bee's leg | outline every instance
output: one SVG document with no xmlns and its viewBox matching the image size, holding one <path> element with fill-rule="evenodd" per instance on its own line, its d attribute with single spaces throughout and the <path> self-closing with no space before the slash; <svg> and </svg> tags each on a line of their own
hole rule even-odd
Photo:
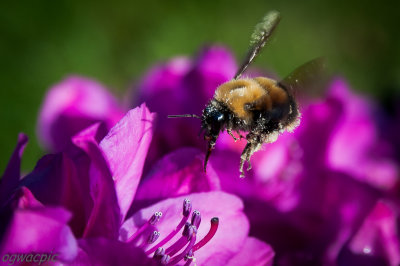
<svg viewBox="0 0 400 266">
<path fill-rule="evenodd" d="M 233 134 L 231 129 L 227 129 L 227 133 L 233 138 L 235 142 L 238 140 Z"/>
<path fill-rule="evenodd" d="M 238 131 L 235 132 L 239 135 L 240 140 L 244 138 L 246 138 L 242 135 L 240 135 L 242 134 Z"/>
<path fill-rule="evenodd" d="M 256 146 L 252 142 L 248 142 L 245 147 L 241 155 L 240 170 L 240 177 L 243 178 L 244 178 L 244 173 L 243 169 L 244 165 L 244 162 L 247 161 L 248 165 L 247 171 L 251 169 L 251 165 L 250 160 L 251 156 L 255 151 Z"/>
<path fill-rule="evenodd" d="M 248 164 L 248 166 L 247 170 L 249 170 L 252 168 L 250 160 L 252 155 L 258 150 L 261 148 L 263 142 L 260 137 L 260 136 L 253 134 L 249 133 L 247 136 L 248 143 L 246 145 L 241 155 L 240 170 L 241 175 L 239 176 L 242 178 L 244 177 L 244 173 L 243 169 L 244 163 L 246 160 Z"/>
<path fill-rule="evenodd" d="M 214 137 L 206 137 L 204 138 L 208 139 L 208 146 L 205 158 L 204 165 L 204 172 L 206 172 L 207 164 L 212 151 L 215 147 L 216 140 L 217 136 L 212 136 Z"/>
</svg>

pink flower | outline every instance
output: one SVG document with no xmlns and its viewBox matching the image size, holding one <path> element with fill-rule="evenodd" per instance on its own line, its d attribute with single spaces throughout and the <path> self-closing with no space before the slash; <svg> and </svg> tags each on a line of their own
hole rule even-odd
<svg viewBox="0 0 400 266">
<path fill-rule="evenodd" d="M 37 131 L 39 139 L 46 148 L 53 152 L 65 151 L 71 144 L 71 137 L 95 122 L 104 122 L 106 129 L 109 130 L 117 122 L 122 118 L 125 112 L 119 105 L 117 101 L 105 87 L 95 81 L 85 78 L 77 76 L 70 76 L 52 87 L 46 95 L 40 111 L 37 127 Z"/>
<path fill-rule="evenodd" d="M 104 123 L 95 123 L 73 137 L 71 143 L 76 147 L 63 152 L 44 156 L 37 164 L 34 170 L 19 182 L 19 162 L 27 137 L 21 136 L 0 188 L 3 192 L 3 183 L 7 185 L 4 191 L 16 191 L 4 197 L 2 211 L 10 213 L 5 221 L 6 231 L 2 243 L 1 254 L 26 253 L 32 252 L 57 254 L 59 260 L 69 263 L 115 264 L 124 265 L 128 261 L 146 265 L 168 261 L 172 265 L 186 261 L 187 265 L 196 260 L 196 264 L 234 264 L 239 262 L 263 265 L 271 263 L 274 254 L 270 246 L 248 235 L 249 223 L 243 211 L 242 201 L 237 197 L 218 190 L 218 183 L 211 183 L 215 177 L 210 177 L 210 182 L 192 183 L 198 176 L 186 175 L 181 179 L 187 186 L 185 197 L 172 198 L 166 195 L 145 208 L 141 207 L 131 216 L 127 216 L 130 206 L 139 206 L 135 195 L 138 188 L 144 162 L 152 136 L 152 126 L 154 115 L 143 105 L 128 112 L 107 134 L 99 143 L 99 136 L 104 130 Z M 180 165 L 189 169 L 196 167 L 198 154 L 191 151 L 184 151 L 187 160 Z M 169 161 L 159 162 L 156 172 L 169 168 L 168 173 L 174 175 L 182 174 L 170 167 Z M 246 255 L 254 248 L 258 251 L 250 258 Z M 160 174 L 159 181 L 155 183 L 157 187 L 164 187 Z M 193 193 L 195 189 L 209 192 Z M 192 205 L 194 209 L 191 215 Z"/>
</svg>

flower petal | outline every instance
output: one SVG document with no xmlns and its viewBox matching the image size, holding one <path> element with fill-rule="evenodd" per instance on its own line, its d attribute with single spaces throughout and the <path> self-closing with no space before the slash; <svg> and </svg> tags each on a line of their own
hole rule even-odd
<svg viewBox="0 0 400 266">
<path fill-rule="evenodd" d="M 147 257 L 142 249 L 132 246 L 132 245 L 115 240 L 106 239 L 102 238 L 91 238 L 79 240 L 79 245 L 81 249 L 79 254 L 76 260 L 71 265 L 142 265 L 157 265 L 155 260 L 153 260 Z"/>
<path fill-rule="evenodd" d="M 197 235 L 197 239 L 201 239 L 206 235 L 210 228 L 210 219 L 214 217 L 219 217 L 219 227 L 214 237 L 203 247 L 196 251 L 195 255 L 197 264 L 201 265 L 205 262 L 209 265 L 216 265 L 215 263 L 228 262 L 235 254 L 239 252 L 244 244 L 248 234 L 249 226 L 248 221 L 243 212 L 243 204 L 241 200 L 235 196 L 224 192 L 215 192 L 196 193 L 172 199 L 168 199 L 141 210 L 136 213 L 123 224 L 121 231 L 121 240 L 126 240 L 157 211 L 161 211 L 163 215 L 160 221 L 156 225 L 162 236 L 154 243 L 157 244 L 163 237 L 167 235 L 177 226 L 181 219 L 182 205 L 184 198 L 189 198 L 193 205 L 193 210 L 197 210 L 201 212 L 202 221 L 198 229 Z M 167 244 L 168 246 L 181 236 L 178 234 Z"/>
<path fill-rule="evenodd" d="M 31 191 L 26 187 L 22 187 L 21 189 L 21 193 L 18 204 L 18 208 L 23 209 L 39 207 L 44 207 L 43 204 L 36 199 Z"/>
<path fill-rule="evenodd" d="M 52 87 L 47 94 L 40 111 L 37 130 L 39 138 L 45 147 L 52 151 L 62 151 L 68 148 L 71 144 L 71 137 L 95 122 L 104 121 L 109 130 L 123 115 L 123 110 L 119 107 L 115 98 L 101 85 L 95 81 L 85 78 L 77 76 L 70 76 Z"/>
<path fill-rule="evenodd" d="M 204 155 L 199 150 L 192 148 L 182 148 L 165 156 L 153 167 L 149 174 L 140 185 L 135 200 L 135 206 L 133 206 L 136 210 L 143 204 L 148 206 L 147 202 L 153 203 L 162 199 L 184 195 L 196 192 L 203 192 L 215 190 L 219 190 L 220 188 L 219 180 L 214 171 L 211 164 L 208 167 L 206 174 L 203 169 Z"/>
<path fill-rule="evenodd" d="M 253 237 L 248 237 L 245 241 L 245 243 L 242 248 L 240 252 L 235 255 L 228 263 L 227 266 L 244 265 L 252 265 L 256 266 L 267 265 L 272 265 L 273 262 L 274 252 L 271 247 L 267 244 Z"/>
<path fill-rule="evenodd" d="M 118 236 L 118 228 L 120 227 L 121 221 L 120 211 L 112 177 L 108 164 L 97 142 L 94 137 L 100 125 L 98 122 L 72 138 L 73 143 L 84 151 L 91 158 L 90 181 L 90 188 L 94 203 L 92 211 L 84 233 L 84 237 L 104 237 L 112 239 L 116 239 Z"/>
<path fill-rule="evenodd" d="M 0 243 L 4 236 L 5 231 L 12 218 L 13 212 L 17 205 L 17 201 L 18 195 L 15 194 L 20 178 L 20 167 L 22 154 L 26 145 L 28 141 L 27 135 L 19 134 L 17 144 L 1 179 L 0 180 L 0 239 Z"/>
<path fill-rule="evenodd" d="M 139 182 L 141 177 L 144 163 L 152 137 L 152 122 L 155 116 L 155 113 L 150 113 L 145 104 L 128 112 L 120 122 L 115 125 L 101 142 L 100 147 L 108 161 L 115 185 L 118 200 L 123 220 L 133 200 Z"/>
<path fill-rule="evenodd" d="M 88 173 L 83 174 L 79 174 L 77 168 L 82 166 L 73 161 L 68 155 L 62 153 L 50 154 L 46 155 L 39 160 L 34 170 L 22 180 L 20 186 L 26 186 L 41 203 L 45 205 L 55 205 L 62 206 L 70 211 L 73 215 L 70 225 L 75 235 L 80 236 L 82 235 L 89 217 L 93 204 L 89 192 L 89 178 Z"/>
<path fill-rule="evenodd" d="M 150 69 L 141 82 L 138 89 L 140 93 L 138 98 L 135 102 L 135 105 L 141 103 L 145 102 L 148 107 L 153 111 L 162 115 L 165 115 L 165 111 L 169 110 L 174 113 L 180 111 L 181 92 L 179 88 L 183 77 L 187 74 L 191 67 L 191 63 L 189 59 L 184 57 L 176 57 L 163 64 L 157 65 L 151 69 Z"/>
<path fill-rule="evenodd" d="M 400 240 L 397 226 L 398 216 L 399 218 L 398 208 L 385 201 L 379 201 L 365 220 L 360 228 L 350 241 L 348 247 L 350 252 L 341 256 L 340 261 L 347 264 L 351 263 L 354 265 L 361 263 L 366 260 L 378 261 L 382 261 L 383 264 L 392 265 L 400 265 Z"/>
<path fill-rule="evenodd" d="M 62 208 L 47 208 L 36 207 L 38 208 L 20 209 L 16 210 L 7 233 L 7 237 L 3 244 L 2 254 L 9 253 L 49 253 L 58 254 L 57 259 L 64 261 L 71 261 L 77 256 L 77 243 L 70 229 L 67 224 L 71 216 L 67 211 Z"/>
<path fill-rule="evenodd" d="M 395 163 L 386 156 L 381 155 L 379 151 L 384 145 L 378 137 L 377 127 L 374 120 L 373 112 L 376 108 L 373 104 L 363 97 L 352 92 L 344 80 L 340 79 L 336 79 L 331 86 L 329 96 L 330 97 L 339 101 L 343 109 L 343 114 L 337 124 L 332 133 L 327 152 L 328 163 L 333 169 L 346 172 L 358 179 L 368 183 L 378 188 L 387 189 L 391 189 L 398 181 L 398 168 Z M 357 135 L 355 138 L 355 131 Z"/>
<path fill-rule="evenodd" d="M 197 99 L 186 104 L 188 107 L 192 107 L 193 102 L 203 104 L 199 109 L 189 110 L 189 112 L 201 110 L 206 102 L 213 97 L 215 91 L 218 86 L 227 81 L 232 79 L 237 70 L 237 66 L 234 58 L 231 52 L 226 48 L 222 46 L 210 46 L 204 48 L 199 54 L 195 62 L 194 67 L 190 73 L 185 78 L 184 83 L 186 88 L 185 92 L 189 97 L 186 99 Z"/>
<path fill-rule="evenodd" d="M 17 144 L 6 168 L 1 179 L 0 186 L 0 209 L 4 207 L 5 205 L 9 203 L 10 198 L 15 191 L 18 185 L 20 178 L 20 170 L 21 158 L 26 145 L 28 141 L 28 138 L 24 133 L 19 133 Z"/>
</svg>

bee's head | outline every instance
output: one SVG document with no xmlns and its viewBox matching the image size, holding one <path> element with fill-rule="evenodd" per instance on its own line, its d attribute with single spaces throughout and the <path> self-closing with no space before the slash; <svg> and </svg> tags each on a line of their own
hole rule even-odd
<svg viewBox="0 0 400 266">
<path fill-rule="evenodd" d="M 204 172 L 206 169 L 208 160 L 210 156 L 212 149 L 214 149 L 215 144 L 220 132 L 224 130 L 228 119 L 228 115 L 224 107 L 218 102 L 212 99 L 210 102 L 202 112 L 201 123 L 202 130 L 204 131 L 204 139 L 208 141 L 208 147 L 204 163 Z"/>
<path fill-rule="evenodd" d="M 203 111 L 201 121 L 202 119 L 202 128 L 205 132 L 204 138 L 209 140 L 215 142 L 219 134 L 224 128 L 226 121 L 227 118 L 223 108 L 220 107 L 217 102 L 213 101 L 211 101 Z"/>
</svg>

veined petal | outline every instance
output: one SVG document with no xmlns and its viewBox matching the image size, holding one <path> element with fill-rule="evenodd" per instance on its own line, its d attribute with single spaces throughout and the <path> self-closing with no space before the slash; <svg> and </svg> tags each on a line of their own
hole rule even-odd
<svg viewBox="0 0 400 266">
<path fill-rule="evenodd" d="M 101 142 L 100 147 L 108 161 L 114 182 L 122 217 L 124 218 L 132 202 L 136 192 L 137 187 L 141 177 L 144 163 L 152 137 L 152 131 L 153 121 L 155 114 L 150 112 L 144 103 L 142 105 L 128 112 L 120 122 L 115 125 Z"/>
<path fill-rule="evenodd" d="M 203 153 L 196 149 L 192 148 L 182 148 L 165 156 L 153 167 L 149 174 L 140 185 L 135 200 L 135 204 L 146 204 L 146 202 L 153 202 L 170 197 L 174 197 L 188 194 L 196 192 L 203 192 L 215 190 L 220 190 L 219 178 L 216 175 L 210 163 L 206 174 L 203 169 L 204 157 Z M 137 206 L 133 206 L 136 210 L 137 210 Z"/>
</svg>

